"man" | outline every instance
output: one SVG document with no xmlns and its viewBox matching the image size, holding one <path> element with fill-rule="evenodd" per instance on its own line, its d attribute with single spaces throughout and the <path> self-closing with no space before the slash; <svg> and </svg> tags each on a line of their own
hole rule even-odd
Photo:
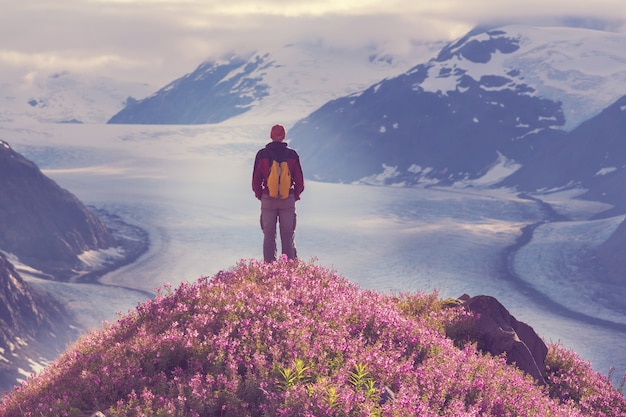
<svg viewBox="0 0 626 417">
<path fill-rule="evenodd" d="M 272 127 L 270 134 L 271 142 L 257 152 L 255 160 L 252 178 L 252 188 L 257 199 L 261 200 L 261 212 L 260 221 L 262 230 L 264 234 L 263 247 L 264 262 L 272 262 L 276 260 L 277 245 L 276 240 L 276 226 L 278 221 L 282 248 L 282 252 L 290 259 L 295 259 L 297 255 L 295 241 L 296 218 L 295 205 L 304 189 L 304 180 L 299 158 L 296 151 L 288 147 L 284 141 L 286 134 L 285 128 L 278 124 Z M 291 176 L 288 196 L 284 198 L 271 197 L 268 187 L 268 179 L 272 161 L 286 161 Z"/>
</svg>

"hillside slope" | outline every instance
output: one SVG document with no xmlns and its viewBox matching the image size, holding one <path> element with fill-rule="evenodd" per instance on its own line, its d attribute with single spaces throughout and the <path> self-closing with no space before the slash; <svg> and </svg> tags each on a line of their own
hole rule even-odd
<svg viewBox="0 0 626 417">
<path fill-rule="evenodd" d="M 391 296 L 364 290 L 325 269 L 309 263 L 283 260 L 272 264 L 242 261 L 237 267 L 191 285 L 184 284 L 174 292 L 169 289 L 107 327 L 87 335 L 38 376 L 5 397 L 0 405 L 0 414 L 6 417 L 29 415 L 80 416 L 99 410 L 110 416 L 145 415 L 190 416 L 328 416 L 349 415 L 476 416 L 527 415 L 546 416 L 626 416 L 626 399 L 605 379 L 571 353 L 553 345 L 547 359 L 547 387 L 542 388 L 500 359 L 478 353 L 474 346 L 445 336 L 459 334 L 471 318 L 458 307 L 448 307 L 434 295 L 410 294 Z"/>
</svg>

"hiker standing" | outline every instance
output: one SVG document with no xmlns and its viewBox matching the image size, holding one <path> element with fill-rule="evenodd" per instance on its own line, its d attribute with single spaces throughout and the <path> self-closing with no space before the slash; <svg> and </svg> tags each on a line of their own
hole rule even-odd
<svg viewBox="0 0 626 417">
<path fill-rule="evenodd" d="M 278 221 L 283 255 L 294 260 L 297 256 L 295 241 L 296 218 L 295 203 L 304 189 L 304 180 L 299 158 L 296 151 L 288 147 L 284 141 L 286 134 L 285 128 L 278 124 L 272 127 L 270 134 L 271 142 L 257 152 L 255 160 L 252 178 L 252 188 L 257 199 L 261 200 L 261 212 L 260 221 L 262 230 L 264 234 L 263 247 L 264 262 L 272 262 L 276 260 L 277 245 L 276 240 L 276 229 Z"/>
</svg>

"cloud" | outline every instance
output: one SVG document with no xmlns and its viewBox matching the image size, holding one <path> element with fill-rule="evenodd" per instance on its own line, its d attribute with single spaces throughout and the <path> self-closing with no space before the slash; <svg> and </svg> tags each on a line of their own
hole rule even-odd
<svg viewBox="0 0 626 417">
<path fill-rule="evenodd" d="M 1 0 L 3 11 L 0 15 L 0 74 L 66 71 L 89 72 L 112 76 L 127 81 L 147 82 L 159 87 L 193 70 L 203 60 L 235 50 L 268 49 L 289 43 L 308 41 L 326 42 L 341 47 L 361 45 L 381 45 L 390 50 L 403 50 L 412 42 L 420 40 L 452 40 L 461 36 L 478 23 L 510 21 L 512 17 L 548 24 L 564 17 L 577 24 L 602 27 L 617 31 L 625 31 L 626 12 L 621 0 L 571 1 L 565 4 L 556 0 L 503 0 L 496 2 L 489 0 L 347 0 L 311 0 L 304 2 L 289 0 L 55 0 L 23 0 L 19 2 Z"/>
</svg>

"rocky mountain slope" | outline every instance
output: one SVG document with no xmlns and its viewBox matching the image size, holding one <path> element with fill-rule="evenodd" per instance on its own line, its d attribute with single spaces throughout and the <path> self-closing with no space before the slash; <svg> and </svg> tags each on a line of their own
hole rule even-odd
<svg viewBox="0 0 626 417">
<path fill-rule="evenodd" d="M 262 71 L 273 65 L 266 57 L 256 56 L 250 61 L 245 57 L 233 56 L 225 62 L 208 61 L 202 64 L 193 72 L 167 85 L 149 97 L 142 100 L 128 102 L 125 108 L 111 118 L 108 123 L 143 124 L 195 124 L 218 123 L 245 112 L 257 101 L 269 95 L 269 86 L 253 73 Z"/>
<path fill-rule="evenodd" d="M 109 248 L 115 244 L 114 238 L 103 222 L 89 210 L 72 194 L 44 175 L 35 164 L 13 150 L 8 143 L 0 141 L 0 230 L 0 249 L 17 257 L 21 262 L 37 269 L 57 279 L 67 279 L 80 270 L 80 261 L 78 255 L 86 251 Z"/>
<path fill-rule="evenodd" d="M 18 262 L 33 273 L 47 279 L 62 280 L 70 279 L 90 268 L 82 263 L 78 256 L 87 251 L 95 251 L 113 246 L 117 242 L 111 232 L 99 218 L 85 207 L 75 196 L 44 175 L 35 164 L 13 150 L 8 143 L 0 140 L 0 238 L 0 390 L 6 390 L 58 355 L 77 334 L 73 319 L 57 301 L 44 294 L 38 293 L 24 281 L 17 271 L 14 263 Z"/>
<path fill-rule="evenodd" d="M 598 114 L 562 136 L 558 141 L 548 144 L 533 158 L 503 182 L 504 185 L 516 187 L 523 190 L 554 189 L 574 186 L 587 190 L 583 197 L 593 200 L 606 202 L 615 206 L 613 212 L 622 213 L 626 212 L 626 197 L 623 192 L 623 186 L 626 182 L 626 129 L 626 96 L 623 96 Z"/>
<path fill-rule="evenodd" d="M 86 207 L 72 194 L 44 175 L 35 164 L 12 149 L 7 142 L 0 140 L 0 391 L 8 390 L 19 380 L 38 370 L 55 357 L 78 335 L 79 330 L 73 317 L 50 295 L 36 292 L 18 273 L 18 268 L 40 278 L 56 280 L 83 280 L 90 274 L 97 273 L 116 264 L 127 262 L 135 257 L 145 249 L 133 235 L 128 244 L 97 215 Z M 110 248 L 118 248 L 115 256 L 93 266 L 80 256 L 86 253 L 95 254 Z"/>
<path fill-rule="evenodd" d="M 34 292 L 29 285 L 25 283 L 13 266 L 4 255 L 0 252 L 0 392 L 9 390 L 20 379 L 24 380 L 37 366 L 41 366 L 56 357 L 66 346 L 69 340 L 70 330 L 70 319 L 60 304 L 49 298 Z"/>
</svg>

